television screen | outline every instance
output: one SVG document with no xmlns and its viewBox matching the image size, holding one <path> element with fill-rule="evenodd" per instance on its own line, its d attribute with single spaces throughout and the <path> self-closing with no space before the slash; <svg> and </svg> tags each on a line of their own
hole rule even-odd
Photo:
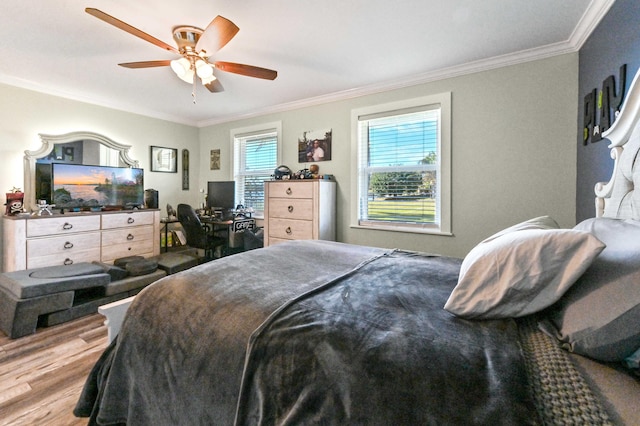
<svg viewBox="0 0 640 426">
<path fill-rule="evenodd" d="M 107 206 L 119 206 L 127 208 L 137 207 L 144 203 L 143 169 L 136 168 L 53 163 L 52 168 L 51 187 L 52 191 L 51 202 L 60 208 L 67 208 Z"/>
<path fill-rule="evenodd" d="M 207 203 L 207 207 L 217 210 L 230 210 L 235 208 L 235 181 L 212 181 L 208 182 Z"/>
</svg>

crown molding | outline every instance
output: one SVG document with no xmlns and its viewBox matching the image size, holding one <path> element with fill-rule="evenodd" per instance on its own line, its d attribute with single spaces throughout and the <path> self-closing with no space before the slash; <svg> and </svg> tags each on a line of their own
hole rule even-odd
<svg viewBox="0 0 640 426">
<path fill-rule="evenodd" d="M 616 0 L 593 0 L 581 18 L 567 41 L 557 43 L 481 60 L 441 69 L 435 70 L 401 79 L 358 88 L 356 88 L 292 102 L 276 105 L 242 114 L 231 115 L 198 122 L 196 127 L 203 127 L 270 114 L 277 113 L 370 95 L 451 78 L 490 70 L 579 51 L 582 46 Z"/>
<path fill-rule="evenodd" d="M 292 110 L 360 97 L 432 82 L 518 64 L 533 61 L 576 51 L 570 42 L 562 42 L 554 44 L 472 62 L 446 68 L 435 70 L 401 79 L 346 90 L 292 102 L 276 105 L 242 114 L 225 116 L 198 122 L 196 127 L 204 127 L 274 113 L 280 113 Z"/>
<path fill-rule="evenodd" d="M 615 2 L 615 0 L 593 0 L 576 26 L 569 40 L 574 47 L 576 51 L 580 49 Z"/>
</svg>

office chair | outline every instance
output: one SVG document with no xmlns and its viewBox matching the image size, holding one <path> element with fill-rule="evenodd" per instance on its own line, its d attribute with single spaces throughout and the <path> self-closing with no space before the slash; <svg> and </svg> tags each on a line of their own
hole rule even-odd
<svg viewBox="0 0 640 426">
<path fill-rule="evenodd" d="M 221 237 L 216 237 L 202 224 L 195 211 L 189 204 L 179 204 L 177 207 L 177 217 L 186 234 L 187 245 L 196 248 L 205 250 L 205 258 L 210 259 L 214 259 L 214 252 L 217 247 L 224 247 L 226 243 L 226 239 Z"/>
</svg>

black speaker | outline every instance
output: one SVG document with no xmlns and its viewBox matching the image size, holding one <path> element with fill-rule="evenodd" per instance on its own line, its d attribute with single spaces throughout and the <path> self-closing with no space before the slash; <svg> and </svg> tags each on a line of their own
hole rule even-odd
<svg viewBox="0 0 640 426">
<path fill-rule="evenodd" d="M 157 209 L 158 207 L 158 191 L 153 189 L 148 189 L 144 191 L 144 203 L 146 208 L 153 209 Z"/>
</svg>

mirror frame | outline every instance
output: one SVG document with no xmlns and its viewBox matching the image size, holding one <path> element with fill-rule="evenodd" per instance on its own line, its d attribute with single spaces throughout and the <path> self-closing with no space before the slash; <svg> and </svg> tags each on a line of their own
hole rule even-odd
<svg viewBox="0 0 640 426">
<path fill-rule="evenodd" d="M 130 157 L 129 152 L 131 146 L 119 143 L 103 135 L 94 132 L 86 131 L 78 131 L 59 135 L 39 134 L 42 144 L 40 148 L 36 150 L 25 150 L 24 163 L 24 202 L 25 206 L 33 211 L 38 209 L 35 197 L 35 165 L 37 160 L 48 156 L 53 150 L 56 143 L 67 143 L 82 140 L 92 140 L 119 152 L 120 159 L 129 167 L 139 167 L 139 162 Z"/>
</svg>

